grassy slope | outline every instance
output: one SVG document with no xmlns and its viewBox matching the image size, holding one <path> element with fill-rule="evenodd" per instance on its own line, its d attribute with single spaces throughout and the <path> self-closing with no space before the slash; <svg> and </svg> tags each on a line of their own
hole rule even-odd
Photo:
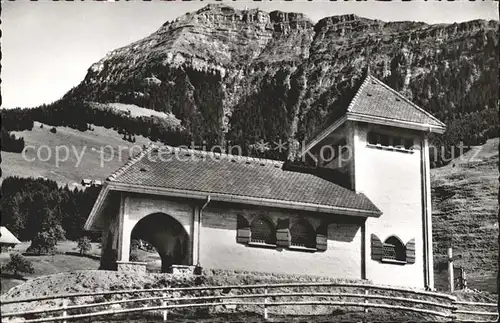
<svg viewBox="0 0 500 323">
<path fill-rule="evenodd" d="M 497 289 L 496 280 L 498 245 L 498 228 L 497 215 L 498 211 L 497 196 L 499 187 L 498 176 L 498 138 L 490 140 L 483 146 L 475 147 L 465 154 L 444 167 L 432 170 L 433 222 L 434 247 L 436 267 L 436 284 L 442 288 L 446 288 L 447 284 L 446 277 L 446 253 L 449 246 L 453 248 L 454 255 L 463 257 L 455 261 L 455 267 L 464 267 L 469 283 L 469 287 L 493 292 Z"/>
<path fill-rule="evenodd" d="M 29 274 L 20 279 L 13 278 L 8 275 L 1 276 L 1 294 L 3 294 L 13 287 L 23 283 L 27 280 L 42 276 L 68 272 L 72 272 L 80 270 L 93 270 L 99 268 L 99 260 L 94 259 L 87 257 L 82 257 L 75 255 L 68 255 L 67 252 L 74 253 L 80 252 L 77 247 L 77 242 L 71 241 L 63 241 L 58 243 L 57 248 L 57 253 L 52 256 L 26 256 L 27 259 L 32 262 L 35 270 L 34 274 Z M 136 250 L 132 252 L 139 257 L 138 261 L 148 262 L 148 270 L 152 272 L 160 272 L 161 266 L 161 261 L 157 252 L 148 252 L 140 250 Z M 0 265 L 5 264 L 10 258 L 10 253 L 25 253 L 31 242 L 23 242 L 17 246 L 11 252 L 0 254 Z M 98 243 L 92 243 L 92 249 L 87 254 L 94 256 L 100 256 L 101 250 Z"/>
<path fill-rule="evenodd" d="M 103 180 L 110 174 L 127 161 L 130 152 L 135 155 L 143 145 L 149 143 L 149 140 L 141 136 L 136 136 L 136 143 L 131 143 L 124 140 L 116 131 L 102 127 L 94 126 L 94 131 L 83 132 L 67 127 L 57 127 L 57 133 L 53 134 L 49 130 L 53 127 L 45 125 L 40 129 L 40 122 L 36 122 L 32 131 L 13 132 L 18 136 L 24 137 L 26 146 L 32 145 L 38 148 L 48 145 L 51 149 L 51 159 L 45 162 L 38 159 L 32 162 L 24 159 L 22 154 L 17 153 L 1 152 L 2 158 L 2 177 L 13 176 L 30 177 L 45 177 L 56 181 L 62 184 L 80 183 L 82 178 L 98 179 Z M 69 150 L 69 158 L 65 161 L 61 161 L 56 168 L 56 146 L 66 146 Z M 114 148 L 114 155 L 112 161 L 101 163 L 101 147 L 103 152 L 104 160 L 109 159 L 111 150 L 108 145 Z M 26 151 L 26 156 L 30 159 L 36 157 L 35 149 L 31 148 Z M 41 159 L 45 159 L 48 155 L 47 148 L 40 150 Z M 74 150 L 79 155 L 84 152 L 82 162 L 78 165 L 78 159 L 75 155 Z M 64 148 L 60 148 L 61 159 L 65 157 Z M 119 147 L 123 148 L 121 158 L 118 151 Z"/>
<path fill-rule="evenodd" d="M 77 272 L 54 275 L 31 281 L 14 289 L 2 296 L 2 300 L 14 298 L 43 295 L 47 293 L 64 293 L 117 290 L 124 289 L 202 286 L 242 285 L 287 282 L 358 282 L 354 280 L 333 279 L 322 277 L 290 275 L 256 274 L 241 272 L 206 272 L 204 276 L 174 276 L 167 274 L 152 274 L 109 271 L 77 271 Z M 269 312 L 271 317 L 278 318 L 282 321 L 308 322 L 312 320 L 317 322 L 336 321 L 366 321 L 367 317 L 363 313 L 362 309 L 357 308 L 337 306 L 305 305 L 289 305 L 291 306 L 270 307 Z M 186 318 L 197 319 L 204 318 L 208 322 L 216 321 L 221 322 L 239 320 L 261 321 L 262 306 L 241 305 L 237 307 L 235 316 L 235 310 L 223 305 L 214 307 L 208 311 L 203 309 L 181 310 L 169 310 L 169 318 L 176 322 L 192 322 Z M 384 310 L 372 309 L 368 315 L 371 321 L 379 321 L 383 322 L 420 320 L 430 321 L 430 317 L 423 316 L 417 313 L 391 312 Z M 271 292 L 280 293 L 305 291 L 318 292 L 348 292 L 363 294 L 362 288 L 324 287 L 317 286 L 308 288 L 281 287 Z M 41 301 L 31 303 L 7 305 L 1 307 L 6 312 L 53 306 L 61 301 Z M 217 290 L 201 292 L 192 291 L 172 294 L 180 296 L 199 296 L 250 293 L 249 290 L 232 290 L 226 291 Z M 120 296 L 110 296 L 106 297 L 97 296 L 93 297 L 76 297 L 72 299 L 72 303 L 94 302 L 108 300 L 120 299 Z M 120 319 L 129 321 L 133 318 L 142 318 L 135 322 L 145 322 L 156 321 L 157 317 L 143 314 L 139 315 L 128 315 Z M 384 294 L 401 297 L 410 296 L 404 292 L 384 292 Z M 298 300 L 305 301 L 313 299 L 304 295 L 303 297 L 291 297 L 287 300 Z M 321 300 L 341 300 L 338 296 L 322 297 Z M 145 303 L 130 305 L 118 305 L 114 308 L 145 305 Z M 135 297 L 148 297 L 151 293 L 138 293 Z M 360 301 L 360 298 L 349 298 L 350 301 Z M 264 289 L 259 289 L 254 291 L 261 294 Z M 423 297 L 429 300 L 433 297 Z"/>
<path fill-rule="evenodd" d="M 150 116 L 155 116 L 164 120 L 169 124 L 173 126 L 180 126 L 181 120 L 177 119 L 174 114 L 170 113 L 166 113 L 158 111 L 140 107 L 136 105 L 132 104 L 116 103 L 107 103 L 89 102 L 90 106 L 96 109 L 104 109 L 109 108 L 117 112 L 131 113 L 129 115 L 133 117 Z"/>
<path fill-rule="evenodd" d="M 96 269 L 100 266 L 98 260 L 84 257 L 63 254 L 66 252 L 78 252 L 77 243 L 72 241 L 65 241 L 58 243 L 57 250 L 58 253 L 52 256 L 26 256 L 26 259 L 32 262 L 35 272 L 27 275 L 23 278 L 29 280 L 41 276 L 54 274 L 64 272 L 80 270 L 87 270 Z M 24 282 L 22 279 L 14 279 L 9 276 L 1 275 L 1 293 L 3 294 L 11 288 Z M 29 245 L 29 242 L 23 242 L 15 247 L 12 252 L 24 253 Z M 95 255 L 100 255 L 100 250 L 97 243 L 92 243 L 92 249 L 88 254 Z M 0 256 L 0 264 L 2 265 L 9 261 L 9 253 L 2 253 Z"/>
</svg>

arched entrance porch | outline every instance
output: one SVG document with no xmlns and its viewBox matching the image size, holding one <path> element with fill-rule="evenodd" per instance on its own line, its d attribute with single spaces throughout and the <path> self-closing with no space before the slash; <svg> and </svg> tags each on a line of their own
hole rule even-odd
<svg viewBox="0 0 500 323">
<path fill-rule="evenodd" d="M 175 218 L 163 213 L 153 213 L 141 219 L 133 228 L 131 232 L 131 239 L 144 240 L 153 246 L 158 253 L 161 259 L 161 272 L 168 272 L 172 265 L 189 265 L 191 261 L 189 250 L 189 236 L 182 225 Z"/>
</svg>

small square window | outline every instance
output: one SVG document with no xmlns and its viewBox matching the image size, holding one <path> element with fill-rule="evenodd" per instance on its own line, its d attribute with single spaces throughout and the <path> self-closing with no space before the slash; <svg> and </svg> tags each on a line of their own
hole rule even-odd
<svg viewBox="0 0 500 323">
<path fill-rule="evenodd" d="M 380 137 L 380 144 L 383 146 L 389 146 L 390 144 L 389 140 L 389 136 L 384 134 L 381 134 Z"/>
<path fill-rule="evenodd" d="M 408 150 L 412 149 L 412 148 L 414 144 L 414 143 L 413 139 L 411 139 L 405 138 L 404 141 L 404 145 L 405 149 L 409 149 Z"/>
<path fill-rule="evenodd" d="M 403 139 L 400 137 L 394 137 L 393 140 L 393 145 L 394 147 L 398 147 L 402 148 L 403 146 Z"/>
<path fill-rule="evenodd" d="M 378 142 L 378 134 L 373 132 L 370 132 L 368 135 L 368 143 L 374 145 L 376 145 Z"/>
</svg>

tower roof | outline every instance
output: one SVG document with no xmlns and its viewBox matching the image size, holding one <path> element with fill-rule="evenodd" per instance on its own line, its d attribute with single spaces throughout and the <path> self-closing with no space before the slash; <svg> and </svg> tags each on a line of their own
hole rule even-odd
<svg viewBox="0 0 500 323">
<path fill-rule="evenodd" d="M 370 74 L 368 68 L 366 77 L 347 107 L 341 107 L 345 112 L 342 116 L 310 140 L 308 142 L 302 153 L 303 154 L 315 146 L 348 120 L 377 124 L 428 132 L 444 133 L 446 129 L 446 125 L 428 112 L 419 107 L 401 94 Z"/>
<path fill-rule="evenodd" d="M 419 125 L 426 127 L 437 132 L 444 131 L 446 125 L 440 121 L 429 113 L 416 105 L 412 102 L 405 98 L 402 94 L 391 88 L 370 74 L 368 74 L 347 109 L 347 115 L 358 115 L 383 119 L 390 121 L 402 122 L 401 126 L 403 127 L 405 123 Z"/>
</svg>

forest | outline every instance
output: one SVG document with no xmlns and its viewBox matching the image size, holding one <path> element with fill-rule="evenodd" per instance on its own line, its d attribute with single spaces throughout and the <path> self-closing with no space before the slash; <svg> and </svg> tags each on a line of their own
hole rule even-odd
<svg viewBox="0 0 500 323">
<path fill-rule="evenodd" d="M 42 234 L 52 234 L 55 229 L 59 239 L 76 240 L 85 235 L 89 235 L 95 240 L 99 238 L 94 233 L 83 232 L 83 226 L 100 191 L 100 187 L 90 187 L 83 190 L 77 188 L 72 190 L 67 187 L 59 187 L 55 181 L 40 178 L 36 179 L 32 178 L 8 177 L 3 180 L 0 189 L 2 196 L 0 201 L 1 225 L 6 227 L 21 241 L 32 241 Z"/>
</svg>

